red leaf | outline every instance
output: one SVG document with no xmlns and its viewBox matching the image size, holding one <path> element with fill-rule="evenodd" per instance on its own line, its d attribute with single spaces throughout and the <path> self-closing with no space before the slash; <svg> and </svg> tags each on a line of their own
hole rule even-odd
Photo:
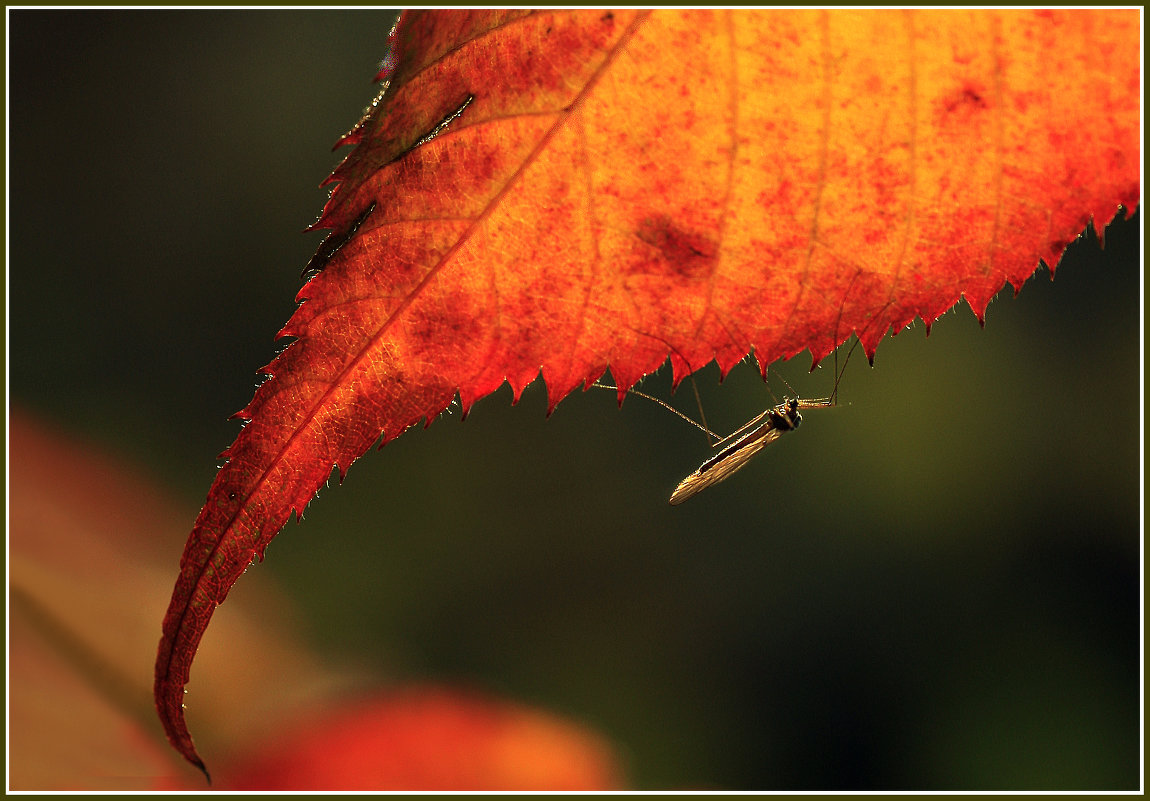
<svg viewBox="0 0 1150 801">
<path fill-rule="evenodd" d="M 344 142 L 358 145 L 328 179 L 339 182 L 316 226 L 333 229 L 309 266 L 318 272 L 299 293 L 300 306 L 280 334 L 298 339 L 264 370 L 271 376 L 239 416 L 249 422 L 230 449 L 186 545 L 157 657 L 154 695 L 172 744 L 202 768 L 184 721 L 181 701 L 195 651 L 217 603 L 294 512 L 299 515 L 335 466 L 343 473 L 371 444 L 438 415 L 458 392 L 464 410 L 508 380 L 516 396 L 542 372 L 552 405 L 610 367 L 621 392 L 670 357 L 676 381 L 715 358 L 724 374 L 753 349 L 761 366 L 808 348 L 817 362 L 854 331 L 871 357 L 882 335 L 921 316 L 928 324 L 964 296 L 977 315 L 1007 280 L 1018 288 L 1042 259 L 1052 265 L 1088 222 L 1140 201 L 1138 11 L 743 12 L 671 11 L 426 12 L 404 15 L 394 32 L 385 93 Z"/>
</svg>

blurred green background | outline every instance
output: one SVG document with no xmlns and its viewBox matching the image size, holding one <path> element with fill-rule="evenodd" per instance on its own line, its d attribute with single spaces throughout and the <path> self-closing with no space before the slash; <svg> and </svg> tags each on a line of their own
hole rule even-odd
<svg viewBox="0 0 1150 801">
<path fill-rule="evenodd" d="M 545 392 L 537 382 L 513 408 L 507 388 L 480 403 L 463 426 L 455 415 L 370 453 L 280 535 L 257 570 L 275 575 L 299 605 L 308 636 L 325 655 L 393 677 L 459 681 L 550 708 L 595 727 L 617 745 L 634 786 L 645 788 L 1137 788 L 1139 780 L 1140 484 L 1140 257 L 1137 218 L 1111 227 L 1107 251 L 1080 240 L 1050 282 L 1044 270 L 1014 300 L 1008 288 L 990 307 L 984 331 L 965 306 L 882 343 L 873 371 L 857 353 L 842 382 L 843 407 L 808 413 L 801 432 L 784 438 L 735 478 L 676 509 L 665 498 L 707 452 L 703 436 L 655 405 L 632 397 L 620 413 L 608 391 L 573 395 L 547 420 Z M 220 452 L 239 430 L 227 417 L 246 403 L 321 235 L 300 233 L 318 214 L 327 193 L 316 186 L 341 157 L 329 149 L 370 100 L 393 15 L 388 12 L 127 12 L 11 11 L 10 22 L 10 383 L 11 401 L 132 457 L 193 509 L 203 502 Z M 772 400 L 745 363 L 720 387 L 713 364 L 698 381 L 712 427 L 730 431 Z M 829 367 L 808 375 L 805 354 L 777 369 L 802 395 L 826 395 L 833 381 Z M 647 392 L 669 398 L 666 369 L 643 384 Z M 174 582 L 183 539 L 170 542 Z M 675 403 L 693 414 L 689 389 Z"/>
</svg>

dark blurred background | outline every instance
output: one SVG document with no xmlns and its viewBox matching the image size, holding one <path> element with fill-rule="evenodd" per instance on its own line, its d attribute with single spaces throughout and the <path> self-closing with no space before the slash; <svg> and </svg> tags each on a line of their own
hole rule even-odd
<svg viewBox="0 0 1150 801">
<path fill-rule="evenodd" d="M 707 453 L 702 435 L 654 404 L 632 397 L 619 412 L 611 392 L 593 391 L 568 398 L 549 420 L 539 383 L 513 408 L 507 388 L 480 402 L 464 425 L 451 416 L 370 453 L 280 535 L 257 570 L 277 577 L 296 601 L 310 641 L 327 657 L 400 679 L 431 678 L 460 682 L 544 706 L 593 726 L 617 745 L 636 788 L 1137 788 L 1139 780 L 1140 284 L 1139 218 L 1112 226 L 1105 252 L 1093 240 L 1075 243 L 1052 283 L 1042 269 L 1015 300 L 1009 288 L 990 305 L 984 330 L 964 304 L 935 323 L 929 338 L 922 323 L 881 344 L 873 371 L 857 353 L 842 382 L 843 407 L 808 413 L 802 431 L 781 440 L 738 476 L 676 509 L 665 498 Z M 239 430 L 227 417 L 248 401 L 321 234 L 301 234 L 327 197 L 317 186 L 340 158 L 330 147 L 372 99 L 392 12 L 135 12 L 10 11 L 10 401 L 138 461 L 193 510 L 204 500 L 219 454 Z M 712 427 L 729 431 L 773 401 L 745 363 L 720 387 L 712 365 L 698 382 Z M 803 396 L 826 395 L 834 381 L 829 365 L 809 375 L 805 353 L 777 370 Z M 671 397 L 665 369 L 644 383 L 646 392 Z M 173 582 L 184 541 L 170 542 Z M 687 387 L 674 402 L 695 413 Z"/>
</svg>

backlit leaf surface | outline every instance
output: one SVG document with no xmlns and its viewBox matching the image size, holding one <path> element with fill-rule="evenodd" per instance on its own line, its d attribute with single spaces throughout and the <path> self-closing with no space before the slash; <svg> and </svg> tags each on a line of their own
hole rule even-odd
<svg viewBox="0 0 1150 801">
<path fill-rule="evenodd" d="M 331 228 L 281 335 L 295 340 L 263 371 L 270 376 L 239 416 L 248 422 L 230 448 L 189 538 L 163 631 L 155 673 L 155 698 L 170 740 L 190 761 L 203 767 L 184 722 L 182 699 L 193 656 L 216 605 L 294 512 L 299 515 L 335 466 L 342 473 L 371 446 L 443 411 L 458 393 L 464 410 L 508 381 L 516 396 L 542 373 L 552 406 L 610 368 L 621 392 L 670 357 L 677 381 L 715 359 L 724 373 L 753 350 L 761 367 L 809 348 L 816 362 L 855 332 L 871 357 L 883 335 L 920 317 L 929 324 L 963 297 L 978 316 L 1006 281 L 1019 288 L 1043 259 L 1051 267 L 1092 218 L 1101 223 L 1140 202 L 1138 11 L 423 11 L 401 17 L 384 70 L 385 92 L 341 143 L 356 146 L 328 180 L 338 183 L 315 228 Z"/>
</svg>

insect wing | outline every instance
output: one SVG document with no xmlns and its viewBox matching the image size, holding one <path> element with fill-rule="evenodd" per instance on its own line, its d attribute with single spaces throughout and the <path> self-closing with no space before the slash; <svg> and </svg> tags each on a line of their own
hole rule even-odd
<svg viewBox="0 0 1150 801">
<path fill-rule="evenodd" d="M 771 426 L 760 435 L 758 429 L 707 461 L 698 469 L 680 482 L 670 498 L 670 504 L 677 505 L 706 488 L 722 481 L 746 465 L 755 454 L 774 441 L 787 430 Z"/>
</svg>

